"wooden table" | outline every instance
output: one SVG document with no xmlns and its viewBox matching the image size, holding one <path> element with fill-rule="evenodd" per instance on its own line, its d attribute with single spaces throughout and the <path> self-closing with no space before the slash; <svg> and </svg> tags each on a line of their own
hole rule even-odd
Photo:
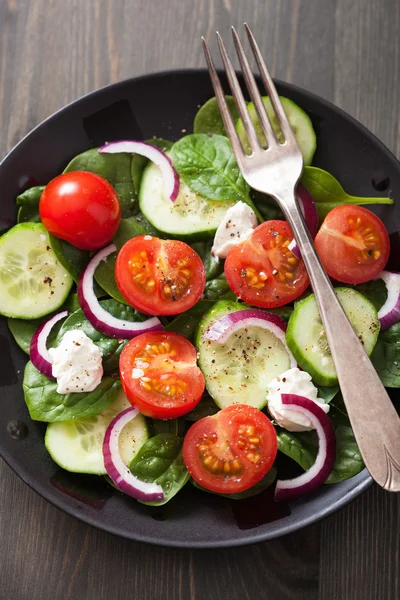
<svg viewBox="0 0 400 600">
<path fill-rule="evenodd" d="M 214 31 L 218 28 L 229 40 L 229 25 L 239 26 L 246 20 L 253 27 L 274 76 L 300 85 L 341 106 L 371 129 L 399 157 L 400 148 L 400 3 L 386 0 L 188 0 L 0 0 L 0 119 L 1 125 L 0 152 L 2 156 L 33 127 L 58 108 L 85 93 L 123 78 L 162 69 L 204 66 L 199 37 L 205 35 L 217 57 Z M 400 495 L 388 495 L 375 486 L 354 503 L 328 519 L 280 540 L 241 549 L 193 552 L 156 548 L 128 542 L 95 530 L 58 511 L 26 486 L 1 462 L 0 531 L 0 600 L 91 600 L 131 598 L 141 600 L 297 599 L 394 600 L 400 597 Z"/>
</svg>

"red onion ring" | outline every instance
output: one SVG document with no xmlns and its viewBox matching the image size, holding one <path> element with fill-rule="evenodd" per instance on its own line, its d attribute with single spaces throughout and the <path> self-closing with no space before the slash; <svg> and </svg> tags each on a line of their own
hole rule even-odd
<svg viewBox="0 0 400 600">
<path fill-rule="evenodd" d="M 119 449 L 119 437 L 124 426 L 138 415 L 139 411 L 133 407 L 129 407 L 117 415 L 109 425 L 106 431 L 102 448 L 105 468 L 109 477 L 111 478 L 116 487 L 126 494 L 138 500 L 147 502 L 160 501 L 164 500 L 164 493 L 162 487 L 157 484 L 143 482 L 133 475 L 122 459 Z"/>
<path fill-rule="evenodd" d="M 275 501 L 290 501 L 310 493 L 318 488 L 326 481 L 334 466 L 336 458 L 336 438 L 333 426 L 330 420 L 324 411 L 316 403 L 309 399 L 295 394 L 282 394 L 282 403 L 291 410 L 301 412 L 310 420 L 316 431 L 318 436 L 319 444 L 318 454 L 314 463 L 310 469 L 301 475 L 295 478 L 287 480 L 277 480 L 275 491 Z"/>
<path fill-rule="evenodd" d="M 52 364 L 47 347 L 47 340 L 53 326 L 62 319 L 68 316 L 68 310 L 58 313 L 41 325 L 38 328 L 32 338 L 30 344 L 30 359 L 33 365 L 42 373 L 47 377 L 54 379 L 52 372 Z"/>
<path fill-rule="evenodd" d="M 115 244 L 111 244 L 96 253 L 89 262 L 82 273 L 78 285 L 78 301 L 86 317 L 93 327 L 108 337 L 126 339 L 134 337 L 142 333 L 163 329 L 161 322 L 157 317 L 152 317 L 143 322 L 132 322 L 114 317 L 101 306 L 94 292 L 93 285 L 93 279 L 95 271 L 100 262 L 117 250 Z"/>
<path fill-rule="evenodd" d="M 381 326 L 381 330 L 387 329 L 396 323 L 400 321 L 400 273 L 387 271 L 382 271 L 376 279 L 380 279 L 383 280 L 386 286 L 388 295 L 384 304 L 378 312 L 378 316 Z"/>
<path fill-rule="evenodd" d="M 290 368 L 296 367 L 297 363 L 286 343 L 285 333 L 287 326 L 286 322 L 279 316 L 269 312 L 257 309 L 245 309 L 229 313 L 216 321 L 204 334 L 204 338 L 210 340 L 220 343 L 225 343 L 230 336 L 239 329 L 248 328 L 255 326 L 267 329 L 277 337 L 282 343 L 290 358 Z"/>
<path fill-rule="evenodd" d="M 316 236 L 318 229 L 319 219 L 317 209 L 312 197 L 308 191 L 302 184 L 298 184 L 296 192 L 301 210 L 312 238 Z M 294 238 L 287 247 L 299 260 L 301 257 L 301 253 Z"/>
<path fill-rule="evenodd" d="M 142 141 L 124 140 L 115 142 L 111 142 L 99 148 L 99 152 L 104 153 L 128 153 L 137 154 L 145 157 L 156 164 L 160 169 L 162 173 L 164 181 L 166 195 L 170 200 L 175 201 L 178 195 L 180 186 L 179 181 L 179 177 L 170 159 L 167 154 L 157 147 Z"/>
</svg>

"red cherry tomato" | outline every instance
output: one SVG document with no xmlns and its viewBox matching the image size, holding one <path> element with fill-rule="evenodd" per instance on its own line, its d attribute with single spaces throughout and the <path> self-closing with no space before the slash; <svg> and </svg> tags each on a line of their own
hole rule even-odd
<svg viewBox="0 0 400 600">
<path fill-rule="evenodd" d="M 196 363 L 196 348 L 184 337 L 172 332 L 150 332 L 139 335 L 128 342 L 122 351 L 120 357 L 120 373 L 122 385 L 128 399 L 143 415 L 159 419 L 167 419 L 180 417 L 193 409 L 201 399 L 205 386 L 204 376 Z"/>
<path fill-rule="evenodd" d="M 174 315 L 185 311 L 192 307 L 200 298 L 203 292 L 206 279 L 204 266 L 202 261 L 196 252 L 183 242 L 174 240 L 163 240 L 150 236 L 138 236 L 128 241 L 122 248 L 117 257 L 115 273 L 117 284 L 122 294 L 131 305 L 141 312 L 153 315 Z"/>
<path fill-rule="evenodd" d="M 341 282 L 352 284 L 362 283 L 372 280 L 384 269 L 389 257 L 390 249 L 390 243 L 387 231 L 381 220 L 369 210 L 359 206 L 349 205 L 341 205 L 330 211 L 323 222 L 315 240 L 316 249 L 327 272 L 331 277 Z"/>
<path fill-rule="evenodd" d="M 196 482 L 210 491 L 228 494 L 241 492 L 253 486 L 264 477 L 271 467 L 277 454 L 277 438 L 275 430 L 271 422 L 264 413 L 248 405 L 236 404 L 223 409 L 214 415 L 201 419 L 191 426 L 185 437 L 183 447 L 183 459 L 190 474 Z"/>
<path fill-rule="evenodd" d="M 93 173 L 82 171 L 76 171 L 60 175 L 49 182 L 42 194 L 39 206 L 40 217 L 47 230 L 53 235 L 69 242 L 73 245 L 83 250 L 94 250 L 102 248 L 113 239 L 119 227 L 121 216 L 121 209 L 118 196 L 113 187 L 103 178 Z"/>
<path fill-rule="evenodd" d="M 297 259 L 287 247 L 293 238 L 292 230 L 286 221 L 272 220 L 263 223 L 257 227 L 249 238 L 235 246 L 230 250 L 226 259 L 224 268 L 227 281 L 230 287 L 236 295 L 244 301 L 258 307 L 265 308 L 279 307 L 292 301 L 302 294 L 309 285 L 309 281 L 305 266 L 301 259 Z"/>
</svg>

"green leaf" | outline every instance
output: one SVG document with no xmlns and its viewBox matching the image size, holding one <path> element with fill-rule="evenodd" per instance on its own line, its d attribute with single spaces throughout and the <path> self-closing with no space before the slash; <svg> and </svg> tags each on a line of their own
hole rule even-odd
<svg viewBox="0 0 400 600">
<path fill-rule="evenodd" d="M 94 276 L 95 280 L 101 287 L 109 295 L 114 299 L 123 304 L 129 304 L 122 295 L 118 288 L 115 278 L 115 266 L 117 254 L 116 251 L 108 256 L 105 260 L 101 261 L 96 270 Z M 113 240 L 117 247 L 119 251 L 127 241 L 137 236 L 144 235 L 146 233 L 143 227 L 138 224 L 132 217 L 127 219 L 122 219 L 118 230 L 116 236 Z"/>
<path fill-rule="evenodd" d="M 204 299 L 216 301 L 221 299 L 225 299 L 237 301 L 237 298 L 233 291 L 230 288 L 226 280 L 224 273 L 223 272 L 220 276 L 207 282 L 205 287 L 204 294 Z"/>
<path fill-rule="evenodd" d="M 30 320 L 31 321 L 20 319 L 12 318 L 8 318 L 7 322 L 9 329 L 18 345 L 26 354 L 30 355 L 30 343 L 33 336 L 39 326 L 43 322 L 48 319 L 48 315 L 42 319 Z"/>
<path fill-rule="evenodd" d="M 356 290 L 362 294 L 373 303 L 377 311 L 383 306 L 387 299 L 388 292 L 384 281 L 380 279 L 376 279 L 368 282 L 351 286 Z"/>
<path fill-rule="evenodd" d="M 225 128 L 223 122 L 217 101 L 215 97 L 211 97 L 206 103 L 201 106 L 196 115 L 194 120 L 193 129 L 194 133 L 215 134 L 226 136 Z M 230 110 L 232 117 L 235 123 L 239 118 L 239 114 L 234 100 L 232 96 L 226 95 L 225 98 Z"/>
<path fill-rule="evenodd" d="M 170 433 L 163 433 L 149 439 L 139 450 L 129 465 L 131 472 L 142 481 L 150 483 L 155 483 L 161 486 L 164 492 L 164 500 L 156 502 L 143 502 L 143 504 L 154 506 L 160 506 L 170 501 L 187 482 L 190 478 L 182 457 L 182 439 Z"/>
<path fill-rule="evenodd" d="M 327 404 L 331 402 L 339 392 L 340 390 L 339 386 L 327 387 L 316 385 L 316 386 L 318 390 L 318 398 L 323 399 Z"/>
<path fill-rule="evenodd" d="M 36 421 L 53 422 L 60 422 L 75 418 L 84 418 L 96 415 L 114 402 L 121 386 L 120 381 L 110 377 L 104 377 L 98 387 L 93 392 L 60 394 L 57 393 L 57 382 L 48 378 L 39 372 L 29 360 L 25 368 L 23 384 L 24 396 L 31 418 Z"/>
<path fill-rule="evenodd" d="M 220 275 L 223 270 L 223 261 L 219 260 L 218 258 L 211 254 L 211 249 L 213 244 L 213 240 L 208 241 L 198 242 L 192 244 L 191 247 L 198 253 L 204 264 L 206 276 L 206 280 L 208 281 Z"/>
<path fill-rule="evenodd" d="M 79 280 L 80 275 L 89 261 L 90 257 L 90 253 L 87 251 L 81 250 L 66 241 L 49 234 L 50 245 L 58 260 L 71 276 L 77 284 Z"/>
<path fill-rule="evenodd" d="M 168 434 L 172 434 L 175 436 L 180 437 L 184 435 L 185 427 L 185 422 L 184 418 L 180 418 L 164 420 L 155 419 L 147 418 L 151 433 L 151 437 L 161 434 L 167 433 Z"/>
<path fill-rule="evenodd" d="M 228 139 L 220 135 L 209 135 L 200 133 L 186 136 L 182 138 L 174 144 L 171 150 L 171 157 L 178 174 L 193 191 L 198 193 L 203 197 L 210 200 L 240 200 L 248 202 L 249 198 L 249 187 L 241 174 L 235 159 Z"/>
<path fill-rule="evenodd" d="M 123 339 L 109 338 L 95 329 L 86 318 L 82 310 L 79 309 L 67 318 L 64 322 L 57 336 L 56 342 L 57 346 L 66 332 L 72 330 L 78 329 L 83 331 L 99 348 L 102 354 L 104 373 L 114 373 L 118 371 L 119 357 L 122 350 L 128 341 Z M 133 322 L 142 322 L 148 318 L 129 306 L 124 305 L 112 299 L 100 301 L 100 305 L 108 312 L 115 317 Z"/>
<path fill-rule="evenodd" d="M 190 422 L 194 422 L 206 417 L 211 416 L 217 413 L 220 409 L 215 403 L 211 396 L 206 392 L 205 392 L 202 398 L 197 406 L 191 411 L 185 415 L 185 419 Z"/>
<path fill-rule="evenodd" d="M 253 189 L 252 188 L 250 194 L 257 211 L 262 216 L 262 220 L 268 221 L 269 220 L 285 220 L 284 216 L 276 202 L 269 196 L 258 191 Z"/>
<path fill-rule="evenodd" d="M 200 319 L 214 304 L 214 301 L 206 300 L 199 300 L 192 308 L 181 314 L 166 326 L 164 330 L 180 334 L 190 340 L 192 339 Z"/>
<path fill-rule="evenodd" d="M 276 478 L 277 474 L 277 468 L 273 465 L 263 479 L 256 484 L 250 488 L 242 492 L 230 494 L 226 494 L 213 492 L 205 488 L 192 479 L 191 478 L 191 482 L 194 486 L 202 491 L 217 495 L 228 499 L 235 500 L 242 500 L 247 498 L 252 497 L 262 492 L 272 485 Z"/>
<path fill-rule="evenodd" d="M 135 191 L 138 197 L 142 176 L 145 168 L 150 161 L 145 157 L 138 154 L 134 154 L 132 159 L 131 168 L 131 175 Z M 162 151 L 167 152 L 173 146 L 173 142 L 168 141 L 161 138 L 153 138 L 145 142 L 161 149 Z"/>
<path fill-rule="evenodd" d="M 358 197 L 347 194 L 334 176 L 320 168 L 309 166 L 305 166 L 300 182 L 305 186 L 312 196 L 318 211 L 319 217 L 321 221 L 325 218 L 329 211 L 338 206 L 345 204 L 363 205 L 374 204 L 393 204 L 393 199 L 386 197 Z"/>
<path fill-rule="evenodd" d="M 385 331 L 380 332 L 377 343 L 371 356 L 371 360 L 384 386 L 390 388 L 400 388 L 400 323 L 397 323 Z"/>
<path fill-rule="evenodd" d="M 65 168 L 64 173 L 81 170 L 94 173 L 106 179 L 114 188 L 120 200 L 123 217 L 128 217 L 134 214 L 135 210 L 135 191 L 131 175 L 131 169 L 132 155 L 128 153 L 109 154 L 107 153 L 99 153 L 97 147 L 86 151 L 75 157 Z"/>
<path fill-rule="evenodd" d="M 276 428 L 278 443 L 278 450 L 299 464 L 305 471 L 311 467 L 315 461 L 316 453 L 311 445 L 311 448 L 294 433 L 278 428 Z"/>
<path fill-rule="evenodd" d="M 19 207 L 17 219 L 17 223 L 26 222 L 40 222 L 39 205 L 40 198 L 45 186 L 34 186 L 21 193 L 16 199 L 16 203 Z"/>
</svg>

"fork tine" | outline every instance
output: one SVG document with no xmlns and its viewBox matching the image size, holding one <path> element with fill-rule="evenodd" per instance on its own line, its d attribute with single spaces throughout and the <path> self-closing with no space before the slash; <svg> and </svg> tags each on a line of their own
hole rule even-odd
<svg viewBox="0 0 400 600">
<path fill-rule="evenodd" d="M 249 26 L 245 22 L 244 24 L 247 35 L 254 55 L 265 87 L 271 100 L 276 116 L 284 137 L 286 141 L 297 142 L 281 103 L 276 89 L 270 74 L 263 59 L 260 49 Z"/>
<path fill-rule="evenodd" d="M 247 104 L 245 100 L 239 83 L 235 71 L 227 53 L 225 46 L 219 32 L 216 32 L 217 39 L 221 55 L 230 86 L 238 111 L 246 132 L 251 149 L 260 148 L 260 145 L 255 128 L 247 108 Z"/>
<path fill-rule="evenodd" d="M 264 134 L 267 140 L 268 145 L 271 145 L 272 141 L 277 141 L 276 135 L 271 124 L 252 71 L 238 35 L 234 27 L 232 27 L 232 33 L 237 53 L 245 80 L 246 85 L 256 109 Z"/>
<path fill-rule="evenodd" d="M 240 168 L 242 163 L 242 159 L 244 156 L 244 152 L 236 130 L 236 128 L 227 103 L 223 89 L 213 61 L 204 37 L 202 37 L 203 48 L 211 80 L 223 122 L 235 156 Z"/>
</svg>

